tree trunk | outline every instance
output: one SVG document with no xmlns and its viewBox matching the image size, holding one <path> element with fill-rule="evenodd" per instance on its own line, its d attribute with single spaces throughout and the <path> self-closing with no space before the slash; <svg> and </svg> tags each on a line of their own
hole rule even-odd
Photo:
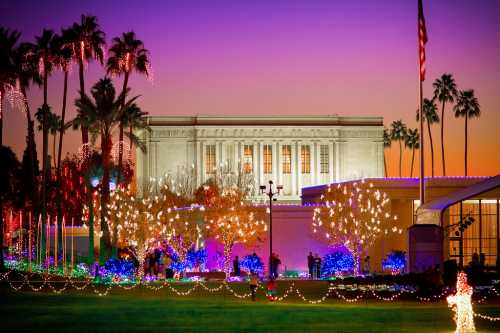
<svg viewBox="0 0 500 333">
<path fill-rule="evenodd" d="M 230 277 L 231 267 L 231 257 L 233 244 L 224 244 L 224 271 L 226 275 L 226 279 Z"/>
<path fill-rule="evenodd" d="M 43 109 L 43 119 L 42 123 L 43 133 L 43 138 L 42 179 L 42 197 L 41 201 L 42 209 L 42 228 L 43 232 L 41 234 L 41 249 L 42 259 L 46 249 L 46 236 L 45 229 L 46 231 L 47 209 L 47 177 L 48 175 L 47 164 L 51 162 L 48 159 L 48 139 L 47 116 L 48 107 L 47 100 L 47 85 L 48 77 L 47 70 L 45 70 L 43 80 L 43 91 L 44 103 L 42 107 Z"/>
<path fill-rule="evenodd" d="M 412 151 L 411 166 L 410 175 L 410 179 L 413 175 L 414 159 L 415 149 L 415 148 L 413 148 Z"/>
<path fill-rule="evenodd" d="M 21 92 L 23 96 L 24 100 L 25 107 L 27 119 L 27 146 L 29 157 L 29 164 L 31 181 L 33 182 L 33 186 L 31 196 L 31 212 L 33 217 L 37 217 L 38 205 L 38 183 L 36 173 L 36 162 L 37 157 L 35 149 L 34 125 L 31 118 L 31 114 L 26 91 L 25 87 L 21 85 Z"/>
<path fill-rule="evenodd" d="M 385 152 L 384 151 L 384 172 L 386 179 L 388 175 L 387 169 L 386 156 Z"/>
<path fill-rule="evenodd" d="M 399 140 L 399 146 L 400 150 L 399 163 L 399 177 L 403 176 L 402 175 L 402 140 Z"/>
<path fill-rule="evenodd" d="M 441 145 L 442 165 L 442 172 L 443 176 L 446 176 L 445 156 L 444 141 L 444 116 L 445 104 L 444 100 L 442 104 L 441 121 Z"/>
<path fill-rule="evenodd" d="M 4 226 L 3 211 L 3 202 L 1 194 L 0 196 L 0 272 L 3 272 L 5 270 L 4 255 L 3 246 L 4 242 L 3 224 Z M 2 90 L 0 90 L 0 148 L 2 147 L 3 143 L 3 116 L 2 114 L 3 110 L 2 109 L 3 105 L 4 95 Z"/>
<path fill-rule="evenodd" d="M 63 98 L 61 116 L 61 125 L 59 131 L 59 143 L 57 155 L 57 162 L 56 166 L 57 174 L 57 206 L 58 218 L 57 222 L 58 226 L 58 244 L 63 244 L 62 223 L 63 218 L 62 203 L 62 185 L 61 168 L 62 150 L 63 144 L 64 130 L 66 107 L 67 92 L 68 76 L 68 71 L 64 71 L 64 75 Z"/>
<path fill-rule="evenodd" d="M 101 265 L 104 264 L 109 257 L 110 243 L 110 232 L 108 226 L 107 220 L 108 210 L 107 206 L 109 201 L 109 192 L 110 170 L 110 164 L 111 136 L 106 129 L 101 134 L 101 145 L 103 164 L 103 175 L 101 185 L 101 219 L 100 223 L 102 236 L 100 243 L 100 261 Z"/>
<path fill-rule="evenodd" d="M 143 280 L 144 276 L 144 265 L 146 254 L 146 250 L 144 245 L 140 244 L 138 244 L 136 252 L 136 256 L 138 261 L 137 280 L 139 280 L 136 282 L 140 282 Z"/>
<path fill-rule="evenodd" d="M 118 169 L 117 186 L 121 186 L 123 179 L 122 180 L 123 171 L 123 159 L 124 137 L 124 129 L 123 116 L 119 126 L 119 150 L 118 165 Z M 117 233 L 116 223 L 113 229 L 112 246 L 112 256 L 113 258 L 117 257 L 118 252 L 117 243 Z M 125 72 L 122 91 L 122 97 L 123 97 L 121 102 L 122 112 L 125 104 L 125 93 L 128 85 L 129 73 Z"/>
<path fill-rule="evenodd" d="M 431 152 L 431 174 L 433 178 L 434 176 L 434 158 L 433 141 L 431 131 L 430 123 L 431 122 L 427 121 L 428 132 L 429 136 L 429 140 Z"/>
<path fill-rule="evenodd" d="M 465 176 L 468 176 L 468 172 L 467 167 L 468 167 L 467 163 L 468 155 L 468 117 L 466 113 L 465 118 L 465 134 L 464 132 L 465 138 L 465 147 L 464 151 L 465 153 L 464 164 Z"/>
<path fill-rule="evenodd" d="M 94 212 L 93 199 L 92 190 L 91 186 L 86 185 L 88 189 L 87 196 L 87 204 L 89 208 L 89 215 L 88 222 L 89 226 L 89 231 L 88 238 L 89 236 L 88 251 L 88 264 L 91 265 L 95 263 L 95 255 L 94 250 L 95 246 L 94 241 Z"/>
</svg>

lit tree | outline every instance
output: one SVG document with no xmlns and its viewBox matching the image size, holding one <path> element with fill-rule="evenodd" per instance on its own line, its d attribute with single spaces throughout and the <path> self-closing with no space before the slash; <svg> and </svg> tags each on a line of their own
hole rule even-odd
<svg viewBox="0 0 500 333">
<path fill-rule="evenodd" d="M 360 256 L 382 235 L 386 235 L 390 233 L 401 233 L 402 229 L 390 225 L 398 218 L 390 213 L 390 200 L 386 193 L 374 188 L 372 183 L 368 183 L 363 180 L 358 182 L 339 184 L 335 186 L 330 185 L 321 198 L 322 205 L 314 210 L 312 226 L 313 232 L 320 239 L 332 246 L 343 245 L 351 252 L 355 260 L 356 272 L 359 271 Z"/>
<path fill-rule="evenodd" d="M 211 186 L 207 185 L 204 190 L 213 194 L 205 209 L 204 220 L 208 235 L 220 241 L 224 246 L 224 267 L 226 274 L 229 273 L 231 255 L 233 247 L 236 243 L 241 243 L 247 246 L 251 246 L 258 241 L 262 241 L 262 237 L 267 233 L 267 225 L 265 222 L 265 211 L 261 208 L 256 207 L 245 201 L 246 197 L 245 191 L 236 186 L 219 189 L 212 191 Z"/>
</svg>

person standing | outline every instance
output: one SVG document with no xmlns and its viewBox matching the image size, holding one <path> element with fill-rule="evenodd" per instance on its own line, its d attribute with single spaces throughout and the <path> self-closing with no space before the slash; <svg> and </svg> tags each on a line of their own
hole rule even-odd
<svg viewBox="0 0 500 333">
<path fill-rule="evenodd" d="M 250 276 L 249 283 L 251 294 L 251 298 L 254 303 L 256 299 L 256 292 L 258 285 L 258 278 L 256 273 L 252 271 Z"/>
<path fill-rule="evenodd" d="M 315 262 L 316 278 L 319 279 L 321 278 L 321 262 L 322 262 L 321 258 L 317 253 L 315 256 Z"/>
<path fill-rule="evenodd" d="M 238 278 L 241 274 L 239 258 L 240 257 L 236 256 L 235 257 L 233 261 L 233 270 L 234 276 L 238 276 Z"/>
<path fill-rule="evenodd" d="M 307 257 L 307 261 L 309 273 L 309 278 L 311 279 L 313 278 L 314 262 L 314 257 L 311 251 Z"/>
</svg>

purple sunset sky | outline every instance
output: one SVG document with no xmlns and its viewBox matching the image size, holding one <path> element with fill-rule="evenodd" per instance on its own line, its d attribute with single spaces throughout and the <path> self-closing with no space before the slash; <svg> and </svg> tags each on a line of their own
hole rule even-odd
<svg viewBox="0 0 500 333">
<path fill-rule="evenodd" d="M 53 1 L 3 1 L 0 5 L 0 25 L 23 31 L 22 39 L 27 41 L 41 33 L 43 27 L 58 30 L 78 20 L 81 14 L 96 14 L 110 44 L 111 38 L 133 29 L 151 52 L 154 81 L 135 75 L 131 79 L 132 94 L 141 94 L 140 106 L 153 115 L 185 115 L 208 114 L 234 115 L 255 114 L 305 114 L 382 115 L 386 124 L 401 118 L 411 127 L 417 127 L 414 117 L 417 104 L 418 81 L 417 72 L 417 0 L 289 1 Z M 500 86 L 500 0 L 423 0 L 429 40 L 427 47 L 427 80 L 424 86 L 425 95 L 430 96 L 432 81 L 444 72 L 453 73 L 460 89 L 474 88 L 481 104 L 482 117 L 470 123 L 470 175 L 488 175 L 500 173 L 500 155 L 497 148 L 500 143 Z M 463 171 L 463 119 L 455 120 L 450 109 L 446 109 L 446 143 L 450 173 L 459 176 Z M 25 122 L 22 113 L 6 111 L 4 126 L 4 143 L 13 147 L 19 157 L 25 144 Z M 62 94 L 62 76 L 58 73 L 49 78 L 49 104 L 60 114 Z M 69 118 L 75 115 L 74 99 L 78 88 L 78 75 L 75 69 L 70 77 Z M 91 62 L 86 72 L 86 89 L 105 73 L 98 64 Z M 67 136 L 65 151 L 76 151 L 81 135 L 71 131 Z M 29 92 L 30 106 L 35 110 L 42 102 L 41 90 L 34 86 Z M 388 154 L 390 173 L 396 173 L 397 150 L 394 146 Z M 439 151 L 439 126 L 434 126 L 435 152 Z M 440 170 L 440 155 L 436 153 L 436 170 Z M 42 150 L 38 133 L 38 151 Z M 410 155 L 406 152 L 406 166 Z M 116 86 L 122 86 L 120 77 Z"/>
</svg>

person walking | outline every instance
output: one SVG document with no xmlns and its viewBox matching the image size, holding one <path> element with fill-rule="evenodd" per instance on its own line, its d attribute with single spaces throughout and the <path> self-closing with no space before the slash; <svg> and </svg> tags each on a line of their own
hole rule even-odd
<svg viewBox="0 0 500 333">
<path fill-rule="evenodd" d="M 307 257 L 307 261 L 309 273 L 309 278 L 311 279 L 313 278 L 314 262 L 314 257 L 311 251 Z"/>
<path fill-rule="evenodd" d="M 233 261 L 233 270 L 234 276 L 235 276 L 239 277 L 241 274 L 239 258 L 238 256 L 235 256 L 235 259 Z"/>
<path fill-rule="evenodd" d="M 252 271 L 249 279 L 249 283 L 251 294 L 251 298 L 254 303 L 256 299 L 256 292 L 258 285 L 258 277 L 256 273 Z"/>
</svg>

